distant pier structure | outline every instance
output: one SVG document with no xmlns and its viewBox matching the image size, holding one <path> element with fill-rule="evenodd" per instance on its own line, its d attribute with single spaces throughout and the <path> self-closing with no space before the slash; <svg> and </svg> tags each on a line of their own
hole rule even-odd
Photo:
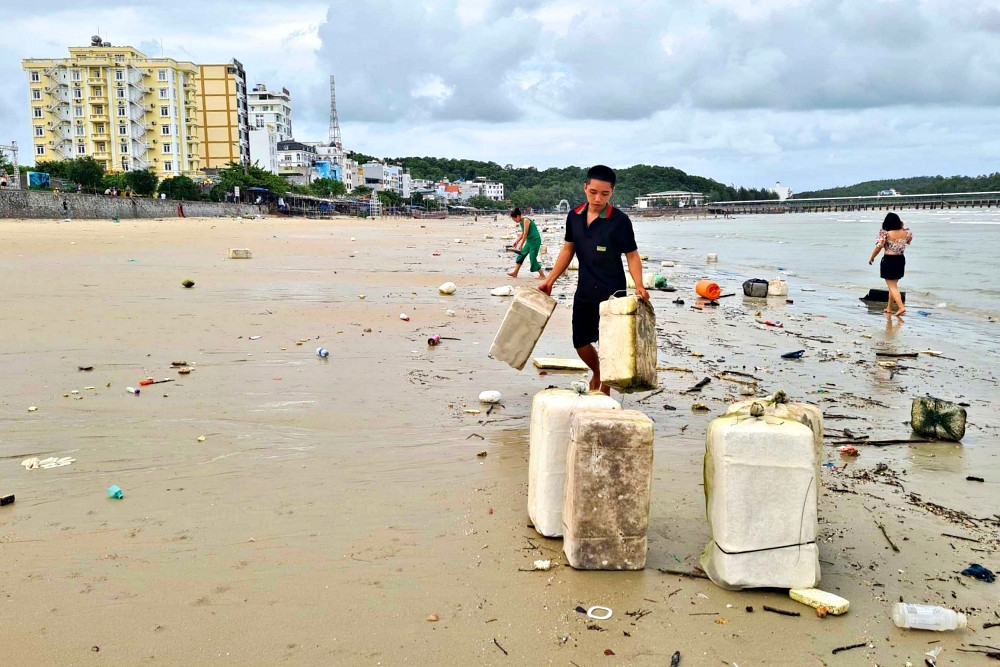
<svg viewBox="0 0 1000 667">
<path fill-rule="evenodd" d="M 713 202 L 706 205 L 709 213 L 729 215 L 770 213 L 841 212 L 874 210 L 923 209 L 944 209 L 978 207 L 983 208 L 1000 207 L 1000 191 L 985 192 L 876 196 L 786 199 L 782 200 L 757 200 Z"/>
</svg>

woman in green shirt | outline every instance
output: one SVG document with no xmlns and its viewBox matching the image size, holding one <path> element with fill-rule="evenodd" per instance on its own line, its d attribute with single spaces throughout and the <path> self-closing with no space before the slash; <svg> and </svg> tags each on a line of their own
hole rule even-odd
<svg viewBox="0 0 1000 667">
<path fill-rule="evenodd" d="M 521 237 L 515 242 L 514 247 L 519 249 L 515 268 L 507 274 L 512 277 L 516 277 L 526 257 L 530 256 L 530 268 L 532 272 L 538 272 L 539 277 L 544 279 L 545 275 L 537 258 L 541 243 L 541 237 L 533 220 L 523 217 L 519 208 L 514 208 L 510 214 L 512 219 L 521 226 Z"/>
</svg>

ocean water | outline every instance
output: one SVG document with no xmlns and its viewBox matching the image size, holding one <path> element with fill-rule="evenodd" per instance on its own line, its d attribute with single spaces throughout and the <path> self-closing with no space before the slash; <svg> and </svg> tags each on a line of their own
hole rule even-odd
<svg viewBox="0 0 1000 667">
<path fill-rule="evenodd" d="M 822 286 L 858 298 L 870 288 L 886 288 L 878 272 L 878 258 L 871 267 L 867 263 L 886 211 L 851 212 L 737 216 L 729 218 L 671 219 L 637 218 L 633 220 L 641 251 L 653 258 L 670 258 L 732 277 L 769 279 L 784 274 L 789 282 Z M 963 208 L 947 210 L 903 210 L 898 212 L 915 237 L 907 252 L 906 276 L 900 281 L 900 289 L 907 292 L 907 314 L 916 315 L 915 308 L 943 309 L 975 318 L 1000 319 L 1000 210 Z M 705 264 L 706 253 L 718 253 L 719 265 Z"/>
</svg>

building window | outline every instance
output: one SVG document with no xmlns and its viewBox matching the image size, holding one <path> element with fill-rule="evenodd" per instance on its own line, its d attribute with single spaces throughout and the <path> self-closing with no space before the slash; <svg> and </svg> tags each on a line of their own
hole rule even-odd
<svg viewBox="0 0 1000 667">
<path fill-rule="evenodd" d="M 120 63 L 125 61 L 125 57 L 124 54 L 115 54 L 114 57 L 114 61 Z"/>
<path fill-rule="evenodd" d="M 168 142 L 166 142 L 162 144 L 162 153 L 167 154 L 173 153 L 172 152 L 172 144 Z"/>
<path fill-rule="evenodd" d="M 91 68 L 90 70 L 90 74 L 91 78 L 99 78 L 101 73 L 100 68 Z"/>
<path fill-rule="evenodd" d="M 120 145 L 120 152 L 123 153 L 128 153 L 128 143 L 123 141 Z"/>
<path fill-rule="evenodd" d="M 74 116 L 77 117 L 83 117 L 84 113 L 83 107 L 81 106 L 75 106 L 74 109 Z"/>
<path fill-rule="evenodd" d="M 34 127 L 34 134 L 36 137 L 40 137 L 44 136 L 44 130 L 43 126 L 37 125 L 35 126 Z"/>
<path fill-rule="evenodd" d="M 159 69 L 157 73 L 158 79 L 158 81 L 167 81 L 167 70 L 165 69 Z"/>
<path fill-rule="evenodd" d="M 101 153 L 107 152 L 106 151 L 106 144 L 103 142 L 98 142 L 96 145 L 96 152 Z"/>
<path fill-rule="evenodd" d="M 31 93 L 32 100 L 41 100 L 41 90 L 37 89 L 33 89 L 32 88 Z"/>
<path fill-rule="evenodd" d="M 117 98 L 122 99 L 126 98 L 125 97 L 125 92 L 124 88 L 118 88 L 116 92 L 117 92 Z"/>
<path fill-rule="evenodd" d="M 41 156 L 45 154 L 45 149 L 44 145 L 36 145 L 35 149 L 36 153 L 34 153 L 38 156 Z"/>
<path fill-rule="evenodd" d="M 30 73 L 30 81 L 33 82 L 39 82 L 40 80 L 40 75 L 38 71 L 34 70 L 33 69 Z"/>
<path fill-rule="evenodd" d="M 77 125 L 76 128 L 76 135 L 79 136 L 84 136 L 85 134 L 85 127 L 82 125 Z"/>
<path fill-rule="evenodd" d="M 124 106 L 119 106 L 118 109 L 118 116 L 121 117 L 125 117 L 127 114 L 126 107 Z"/>
<path fill-rule="evenodd" d="M 81 74 L 79 70 L 72 70 L 72 74 L 71 77 L 73 81 L 80 81 L 81 79 Z"/>
<path fill-rule="evenodd" d="M 82 99 L 82 89 L 78 87 L 76 87 L 73 91 L 73 98 L 76 99 Z"/>
<path fill-rule="evenodd" d="M 123 81 L 124 79 L 124 71 L 121 69 L 116 69 L 115 72 L 115 79 L 118 81 Z M 116 56 L 116 60 L 122 57 L 120 56 Z"/>
<path fill-rule="evenodd" d="M 95 129 L 96 134 L 102 135 L 105 134 L 105 125 L 102 123 L 98 123 L 100 124 L 96 124 Z"/>
<path fill-rule="evenodd" d="M 167 106 L 161 106 L 160 109 L 160 113 L 161 117 L 168 117 L 169 115 L 169 107 Z"/>
<path fill-rule="evenodd" d="M 169 124 L 163 124 L 161 127 L 161 134 L 164 135 L 170 135 L 171 133 L 171 128 Z"/>
<path fill-rule="evenodd" d="M 164 163 L 164 170 L 167 171 L 173 171 L 173 165 L 172 161 L 167 161 L 165 162 Z"/>
<path fill-rule="evenodd" d="M 93 114 L 99 116 L 104 115 L 104 110 L 103 105 L 94 105 L 93 108 Z"/>
<path fill-rule="evenodd" d="M 77 147 L 77 154 L 81 155 L 85 155 L 86 153 L 86 146 L 83 144 L 78 144 Z"/>
<path fill-rule="evenodd" d="M 120 124 L 118 128 L 119 132 L 119 135 L 126 135 L 128 134 L 127 127 L 125 124 Z"/>
<path fill-rule="evenodd" d="M 39 107 L 33 107 L 33 117 L 36 118 L 42 118 L 42 109 Z"/>
<path fill-rule="evenodd" d="M 168 99 L 168 89 L 166 88 L 159 88 L 159 98 L 162 99 Z"/>
<path fill-rule="evenodd" d="M 91 96 L 95 97 L 99 97 L 103 95 L 103 88 L 99 86 L 96 86 L 91 88 Z"/>
</svg>

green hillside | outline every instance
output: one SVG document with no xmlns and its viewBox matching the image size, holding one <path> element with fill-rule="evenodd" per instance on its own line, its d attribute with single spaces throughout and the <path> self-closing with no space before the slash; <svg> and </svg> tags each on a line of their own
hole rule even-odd
<svg viewBox="0 0 1000 667">
<path fill-rule="evenodd" d="M 587 169 L 574 166 L 541 170 L 531 167 L 516 168 L 511 165 L 502 166 L 494 162 L 426 157 L 385 158 L 387 164 L 399 164 L 408 170 L 413 178 L 437 181 L 446 178 L 454 182 L 461 178 L 465 180 L 481 177 L 502 182 L 505 187 L 505 195 L 513 206 L 554 208 L 562 198 L 574 203 L 583 200 L 582 187 Z M 734 188 L 704 177 L 690 175 L 676 168 L 659 166 L 637 165 L 616 171 L 618 178 L 613 201 L 622 206 L 634 205 L 637 196 L 653 192 L 676 190 L 701 192 L 711 201 L 730 200 L 773 199 L 777 196 L 765 189 Z M 358 162 L 372 161 L 373 157 L 355 153 L 350 156 Z"/>
<path fill-rule="evenodd" d="M 976 177 L 962 176 L 926 176 L 898 179 L 874 180 L 851 185 L 807 192 L 796 193 L 793 198 L 849 197 L 856 196 L 874 196 L 883 190 L 894 189 L 900 194 L 922 194 L 968 192 L 1000 191 L 1000 171 L 991 174 Z"/>
</svg>

